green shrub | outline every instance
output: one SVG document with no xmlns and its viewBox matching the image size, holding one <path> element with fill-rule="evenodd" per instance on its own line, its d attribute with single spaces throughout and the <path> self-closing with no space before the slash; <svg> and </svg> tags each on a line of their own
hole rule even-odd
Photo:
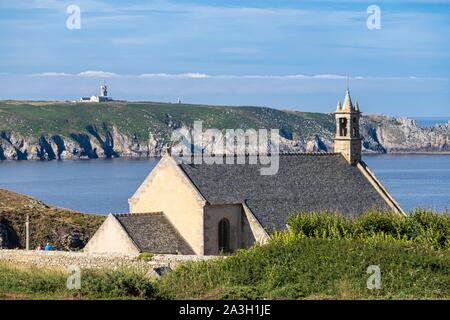
<svg viewBox="0 0 450 320">
<path fill-rule="evenodd" d="M 263 246 L 257 246 L 247 250 L 243 250 L 225 259 L 186 264 L 163 276 L 156 284 L 159 292 L 172 298 L 187 299 L 195 298 L 202 299 L 214 298 L 223 299 L 315 299 L 319 298 L 336 299 L 436 299 L 450 299 L 450 256 L 447 251 L 431 249 L 411 242 L 397 241 L 323 239 L 286 237 L 279 236 Z M 368 290 L 367 285 L 367 268 L 371 265 L 380 265 L 383 287 L 379 290 Z"/>
<path fill-rule="evenodd" d="M 25 268 L 19 268 L 9 265 L 0 264 L 0 293 L 18 293 L 32 295 L 29 297 L 49 297 L 64 298 L 75 296 L 83 298 L 115 299 L 152 299 L 159 297 L 156 293 L 153 283 L 140 272 L 128 270 L 120 270 L 116 271 L 108 270 L 81 270 L 81 290 L 70 290 L 66 288 L 67 275 L 65 272 L 35 267 Z"/>
<path fill-rule="evenodd" d="M 88 270 L 83 273 L 82 278 L 81 295 L 114 298 L 132 298 L 151 299 L 155 297 L 156 293 L 153 285 L 149 279 L 145 278 L 145 276 L 139 273 L 131 271 L 96 271 Z"/>
<path fill-rule="evenodd" d="M 357 217 L 353 218 L 346 217 L 332 213 L 324 212 L 290 215 L 288 223 L 290 232 L 294 237 L 298 237 L 319 239 L 338 239 L 381 240 L 402 241 L 418 243 L 430 247 L 437 249 L 450 249 L 450 217 L 448 213 L 438 214 L 428 211 L 420 210 L 416 210 L 406 217 L 401 216 L 387 212 L 381 212 L 371 211 Z M 289 234 L 283 234 L 282 237 L 289 237 Z M 280 237 L 281 233 L 276 236 Z"/>
<path fill-rule="evenodd" d="M 218 291 L 220 292 L 217 298 L 223 300 L 255 300 L 261 297 L 261 290 L 255 287 L 251 286 L 234 286 Z"/>
<path fill-rule="evenodd" d="M 267 245 L 253 247 L 247 250 L 240 250 L 234 255 L 222 260 L 187 264 L 164 276 L 157 284 L 159 291 L 173 298 L 203 298 L 213 297 L 223 299 L 267 299 L 336 298 L 340 299 L 377 298 L 389 299 L 450 298 L 450 218 L 448 213 L 438 214 L 422 210 L 416 210 L 406 217 L 386 212 L 371 211 L 353 218 L 326 212 L 293 215 L 289 217 L 288 230 L 275 233 Z M 369 265 L 379 265 L 382 273 L 382 289 L 373 291 L 366 288 L 367 275 L 366 270 Z"/>
<path fill-rule="evenodd" d="M 3 264 L 0 264 L 0 292 L 32 293 L 38 293 L 42 294 L 49 293 L 61 292 L 65 290 L 66 278 L 65 274 L 61 272 L 46 270 L 47 269 L 42 270 L 37 267 L 34 267 L 26 269 Z"/>
<path fill-rule="evenodd" d="M 149 252 L 143 252 L 139 254 L 137 258 L 138 260 L 145 261 L 147 262 L 152 260 L 154 256 L 154 254 Z"/>
</svg>

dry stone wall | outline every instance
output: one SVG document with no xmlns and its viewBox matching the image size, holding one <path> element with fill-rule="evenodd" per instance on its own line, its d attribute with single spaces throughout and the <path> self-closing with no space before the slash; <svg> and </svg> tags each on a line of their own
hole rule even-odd
<svg viewBox="0 0 450 320">
<path fill-rule="evenodd" d="M 137 269 L 147 271 L 157 268 L 169 266 L 172 269 L 184 262 L 191 261 L 201 261 L 218 258 L 214 256 L 178 255 L 154 255 L 150 261 L 144 261 L 138 258 L 138 255 L 110 254 L 92 254 L 80 252 L 50 251 L 39 251 L 13 250 L 5 249 L 0 251 L 0 263 L 5 263 L 23 266 L 32 266 L 39 267 L 60 268 L 65 269 L 71 266 L 77 266 L 82 269 L 117 269 L 126 268 Z"/>
</svg>

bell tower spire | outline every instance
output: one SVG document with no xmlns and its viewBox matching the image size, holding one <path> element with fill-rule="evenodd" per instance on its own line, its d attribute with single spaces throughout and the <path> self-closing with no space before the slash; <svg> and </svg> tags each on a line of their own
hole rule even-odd
<svg viewBox="0 0 450 320">
<path fill-rule="evenodd" d="M 361 161 L 361 153 L 362 149 L 361 144 L 362 137 L 360 136 L 359 123 L 361 112 L 360 112 L 358 103 L 353 105 L 350 94 L 349 88 L 347 87 L 346 93 L 343 104 L 339 102 L 335 113 L 336 119 L 336 135 L 334 141 L 334 146 L 335 152 L 342 154 L 351 165 L 355 165 Z"/>
</svg>

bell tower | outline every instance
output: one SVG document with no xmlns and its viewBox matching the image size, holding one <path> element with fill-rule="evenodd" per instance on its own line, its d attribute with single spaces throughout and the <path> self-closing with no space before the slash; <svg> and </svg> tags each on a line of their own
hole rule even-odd
<svg viewBox="0 0 450 320">
<path fill-rule="evenodd" d="M 349 89 L 347 89 L 345 98 L 343 104 L 339 101 L 335 112 L 336 120 L 336 135 L 334 141 L 334 149 L 336 153 L 341 153 L 351 165 L 355 165 L 361 161 L 361 154 L 362 150 L 361 143 L 362 139 L 360 135 L 359 124 L 361 113 L 357 102 L 353 106 L 350 95 Z"/>
</svg>

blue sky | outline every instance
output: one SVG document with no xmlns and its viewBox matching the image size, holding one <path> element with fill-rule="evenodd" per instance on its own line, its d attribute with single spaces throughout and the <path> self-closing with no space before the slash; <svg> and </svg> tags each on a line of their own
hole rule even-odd
<svg viewBox="0 0 450 320">
<path fill-rule="evenodd" d="M 332 112 L 338 99 L 343 99 L 348 74 L 352 93 L 365 113 L 383 113 L 395 116 L 450 116 L 450 0 L 373 1 L 296 1 L 292 0 L 228 1 L 100 1 L 72 0 L 12 1 L 0 0 L 0 99 L 74 99 L 95 94 L 99 83 L 105 79 L 114 98 L 133 100 L 176 101 L 179 96 L 183 102 L 231 105 L 259 105 L 308 111 Z M 81 30 L 70 30 L 66 27 L 67 7 L 73 3 L 81 8 Z M 381 8 L 381 30 L 369 30 L 366 25 L 368 6 L 374 4 Z"/>
</svg>

